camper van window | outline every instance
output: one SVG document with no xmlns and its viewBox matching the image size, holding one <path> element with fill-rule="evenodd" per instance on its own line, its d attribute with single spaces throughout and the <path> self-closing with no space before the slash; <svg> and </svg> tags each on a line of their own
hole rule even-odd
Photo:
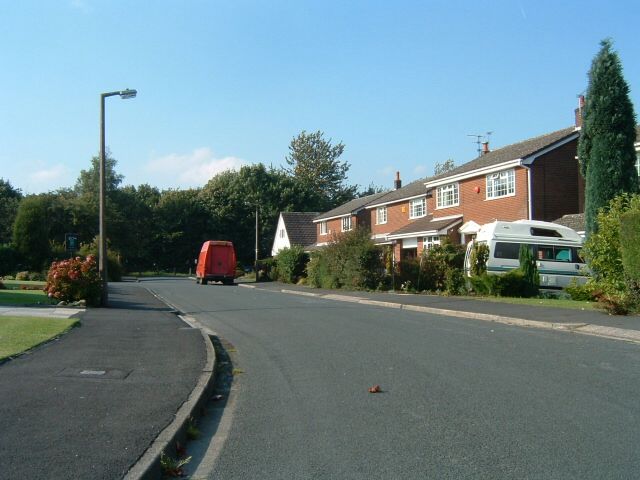
<svg viewBox="0 0 640 480">
<path fill-rule="evenodd" d="M 577 257 L 577 251 L 575 248 L 562 246 L 542 245 L 538 245 L 537 256 L 539 260 L 563 262 L 580 262 Z"/>
<path fill-rule="evenodd" d="M 518 259 L 519 257 L 520 243 L 497 242 L 495 246 L 494 255 L 495 258 L 510 259 Z"/>
<path fill-rule="evenodd" d="M 530 231 L 532 236 L 540 236 L 551 237 L 562 238 L 562 236 L 557 230 L 531 227 Z"/>
</svg>

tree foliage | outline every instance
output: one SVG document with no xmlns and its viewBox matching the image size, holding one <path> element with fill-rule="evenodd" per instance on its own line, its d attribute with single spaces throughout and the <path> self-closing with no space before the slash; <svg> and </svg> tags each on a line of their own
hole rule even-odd
<svg viewBox="0 0 640 480">
<path fill-rule="evenodd" d="M 49 208 L 49 203 L 46 195 L 33 195 L 27 197 L 22 200 L 19 206 L 14 224 L 13 233 L 13 241 L 19 254 L 24 258 L 27 263 L 26 267 L 38 271 L 42 269 L 49 258 L 50 252 L 49 231 L 50 223 Z"/>
<path fill-rule="evenodd" d="M 434 167 L 434 176 L 438 176 L 442 174 L 447 173 L 451 171 L 456 168 L 454 161 L 451 157 L 442 163 L 438 162 L 437 162 L 435 166 Z"/>
<path fill-rule="evenodd" d="M 289 147 L 289 153 L 286 157 L 286 161 L 289 167 L 286 171 L 305 189 L 311 193 L 313 202 L 310 211 L 326 211 L 354 198 L 358 187 L 346 185 L 346 176 L 350 166 L 347 162 L 338 160 L 346 148 L 342 142 L 332 146 L 331 140 L 324 139 L 324 134 L 320 131 L 309 133 L 302 131 L 298 136 L 293 138 Z"/>
<path fill-rule="evenodd" d="M 636 155 L 634 147 L 635 137 L 635 114 L 629 95 L 629 88 L 623 76 L 621 62 L 616 52 L 612 50 L 612 42 L 608 39 L 601 42 L 601 49 L 594 59 L 589 74 L 589 84 L 587 90 L 583 124 L 578 147 L 581 172 L 586 181 L 585 192 L 585 215 L 587 234 L 595 232 L 598 228 L 596 220 L 598 210 L 607 205 L 610 200 L 621 193 L 638 191 L 638 177 L 635 168 Z"/>
<path fill-rule="evenodd" d="M 15 189 L 8 180 L 0 179 L 0 245 L 11 241 L 13 229 L 13 225 L 22 195 L 19 189 Z"/>
</svg>

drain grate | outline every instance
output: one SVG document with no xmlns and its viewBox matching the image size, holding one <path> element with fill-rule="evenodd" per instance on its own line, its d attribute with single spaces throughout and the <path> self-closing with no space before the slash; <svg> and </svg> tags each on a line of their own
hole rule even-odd
<svg viewBox="0 0 640 480">
<path fill-rule="evenodd" d="M 128 370 L 128 371 L 116 369 L 86 368 L 66 368 L 55 375 L 57 376 L 68 377 L 102 379 L 109 379 L 122 380 L 129 376 L 132 370 Z"/>
</svg>

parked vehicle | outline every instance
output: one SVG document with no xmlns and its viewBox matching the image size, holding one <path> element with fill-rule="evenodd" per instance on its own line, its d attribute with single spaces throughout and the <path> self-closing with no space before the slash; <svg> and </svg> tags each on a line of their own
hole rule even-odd
<svg viewBox="0 0 640 480">
<path fill-rule="evenodd" d="M 232 242 L 226 241 L 207 241 L 203 243 L 196 268 L 196 282 L 205 285 L 210 281 L 219 281 L 226 285 L 233 284 L 235 279 L 236 259 L 235 249 Z"/>
<path fill-rule="evenodd" d="M 519 267 L 519 253 L 521 244 L 529 245 L 535 258 L 540 276 L 540 288 L 559 289 L 566 287 L 574 279 L 580 284 L 584 284 L 588 278 L 586 266 L 579 253 L 584 241 L 577 232 L 565 226 L 548 222 L 525 220 L 519 220 L 513 222 L 497 221 L 481 226 L 475 239 L 468 243 L 464 263 L 465 273 L 470 277 L 471 267 L 471 252 L 475 243 L 486 244 L 489 248 L 489 256 L 487 262 L 487 274 L 500 274 Z"/>
</svg>

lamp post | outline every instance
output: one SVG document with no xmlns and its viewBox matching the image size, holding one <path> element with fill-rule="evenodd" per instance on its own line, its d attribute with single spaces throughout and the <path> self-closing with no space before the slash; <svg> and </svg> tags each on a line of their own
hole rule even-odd
<svg viewBox="0 0 640 480">
<path fill-rule="evenodd" d="M 108 303 L 107 278 L 107 256 L 106 239 L 105 216 L 106 188 L 105 161 L 105 98 L 118 95 L 123 99 L 135 98 L 137 94 L 137 90 L 125 89 L 127 90 L 102 93 L 100 96 L 100 141 L 99 164 L 99 177 L 100 181 L 99 198 L 99 241 L 98 250 L 99 274 L 101 281 L 101 306 L 105 307 Z"/>
<path fill-rule="evenodd" d="M 255 280 L 256 284 L 259 280 L 258 262 L 259 254 L 259 206 L 256 202 L 255 221 L 255 265 L 254 265 L 256 277 Z"/>
</svg>

